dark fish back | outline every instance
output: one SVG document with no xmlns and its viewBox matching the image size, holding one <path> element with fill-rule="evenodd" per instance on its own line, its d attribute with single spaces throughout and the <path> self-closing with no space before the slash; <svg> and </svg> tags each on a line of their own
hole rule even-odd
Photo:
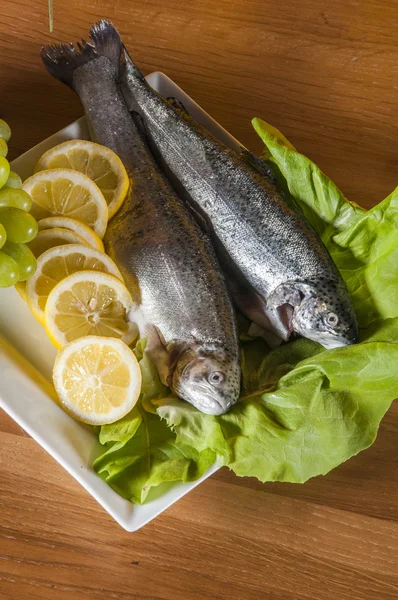
<svg viewBox="0 0 398 600">
<path fill-rule="evenodd" d="M 224 251 L 238 267 L 247 281 L 265 297 L 281 283 L 288 281 L 314 279 L 327 273 L 331 280 L 336 280 L 340 277 L 324 245 L 303 217 L 288 206 L 274 180 L 262 174 L 242 155 L 238 154 L 213 136 L 186 112 L 180 110 L 151 89 L 143 79 L 137 78 L 127 70 L 125 77 L 128 85 L 122 87 L 125 98 L 141 111 L 153 138 L 168 166 L 184 188 L 187 194 L 208 218 L 212 225 L 213 232 Z"/>
<path fill-rule="evenodd" d="M 108 253 L 114 259 L 141 308 L 146 321 L 156 324 L 166 341 L 179 340 L 216 342 L 230 351 L 235 357 L 239 354 L 235 316 L 223 276 L 219 267 L 212 245 L 185 208 L 166 178 L 160 171 L 143 132 L 132 117 L 117 85 L 119 58 L 113 53 L 94 57 L 90 48 L 86 43 L 82 54 L 77 54 L 70 45 L 64 45 L 65 57 L 59 56 L 62 47 L 54 47 L 55 57 L 51 57 L 51 48 L 45 50 L 51 69 L 62 72 L 62 79 L 77 92 L 84 106 L 92 138 L 115 151 L 122 160 L 132 181 L 131 189 L 121 209 L 109 223 L 104 241 Z M 70 64 L 72 74 L 65 70 Z M 86 52 L 91 60 L 85 60 Z"/>
</svg>

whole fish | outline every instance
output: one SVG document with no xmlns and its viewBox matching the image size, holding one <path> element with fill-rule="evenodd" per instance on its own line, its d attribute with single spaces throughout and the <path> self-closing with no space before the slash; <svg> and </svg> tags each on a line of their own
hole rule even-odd
<svg viewBox="0 0 398 600">
<path fill-rule="evenodd" d="M 210 232 L 221 264 L 224 269 L 236 304 L 254 323 L 286 340 L 294 332 L 320 343 L 327 348 L 331 348 L 356 343 L 358 336 L 358 327 L 351 299 L 344 283 L 326 248 L 302 214 L 294 211 L 288 206 L 267 165 L 249 152 L 236 153 L 214 137 L 177 104 L 164 99 L 150 87 L 125 50 L 124 55 L 125 66 L 122 78 L 122 91 L 129 106 L 141 114 L 157 148 L 166 164 L 186 194 L 186 199 Z"/>
<path fill-rule="evenodd" d="M 115 260 L 138 305 L 132 319 L 137 320 L 141 335 L 148 337 L 147 351 L 157 367 L 162 380 L 179 396 L 206 413 L 215 415 L 227 412 L 238 400 L 240 389 L 239 345 L 235 315 L 225 282 L 210 241 L 187 211 L 168 181 L 159 170 L 139 122 L 132 117 L 117 85 L 122 45 L 118 34 L 104 23 L 99 23 L 90 30 L 92 43 L 81 42 L 76 50 L 73 44 L 63 44 L 43 47 L 41 51 L 42 60 L 50 73 L 71 87 L 78 95 L 83 105 L 93 139 L 115 151 L 123 162 L 132 181 L 131 191 L 120 210 L 109 223 L 105 239 L 106 251 Z"/>
</svg>

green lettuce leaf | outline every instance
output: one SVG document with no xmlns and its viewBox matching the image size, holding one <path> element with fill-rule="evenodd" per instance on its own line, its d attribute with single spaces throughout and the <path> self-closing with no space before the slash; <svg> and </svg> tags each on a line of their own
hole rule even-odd
<svg viewBox="0 0 398 600">
<path fill-rule="evenodd" d="M 146 340 L 140 340 L 134 351 L 139 362 L 142 375 L 142 392 L 138 405 L 126 416 L 113 424 L 102 426 L 99 435 L 99 442 L 106 446 L 106 451 L 95 460 L 93 466 L 97 473 L 116 491 L 122 496 L 138 504 L 144 503 L 152 489 L 162 484 L 181 481 L 185 482 L 197 480 L 216 461 L 216 455 L 209 447 L 199 451 L 191 445 L 176 444 L 176 435 L 156 414 L 156 410 L 150 408 L 150 402 L 166 395 L 167 389 L 160 381 L 155 368 L 145 353 Z M 150 411 L 144 409 L 144 403 Z"/>
<path fill-rule="evenodd" d="M 397 234 L 398 212 L 398 187 L 387 198 L 367 212 L 360 220 L 350 227 L 334 236 L 329 247 L 330 252 L 344 279 L 352 297 L 360 325 L 364 327 L 376 320 L 382 318 L 393 318 L 398 316 L 398 238 Z"/>
<path fill-rule="evenodd" d="M 273 391 L 243 396 L 236 408 L 228 414 L 218 417 L 203 415 L 176 398 L 156 401 L 158 413 L 177 434 L 177 443 L 190 443 L 199 448 L 210 446 L 237 475 L 255 476 L 262 481 L 303 482 L 317 475 L 324 474 L 373 443 L 381 419 L 398 393 L 398 370 L 391 367 L 398 364 L 398 343 L 373 341 L 372 335 L 367 342 L 358 345 L 324 352 L 317 344 L 302 340 L 288 344 L 279 349 L 279 368 L 288 371 L 279 380 Z M 252 380 L 257 376 L 258 390 L 267 389 L 274 384 L 274 376 L 265 367 L 275 351 L 269 351 L 260 362 L 254 352 L 248 355 L 247 346 L 243 352 L 245 369 L 250 372 Z M 385 326 L 383 337 L 397 339 L 398 319 Z M 305 352 L 312 356 L 306 359 L 296 362 Z"/>
<path fill-rule="evenodd" d="M 144 410 L 142 406 L 138 406 L 123 421 L 113 425 L 111 431 L 106 431 L 104 426 L 101 433 L 101 442 L 110 443 L 107 451 L 97 458 L 93 466 L 97 473 L 116 491 L 122 496 L 136 503 L 141 504 L 145 501 L 151 489 L 161 484 L 180 481 L 185 482 L 193 481 L 200 477 L 214 462 L 216 458 L 215 454 L 209 447 L 200 452 L 190 445 L 177 444 L 175 434 L 159 417 Z"/>
<path fill-rule="evenodd" d="M 382 202 L 367 212 L 348 200 L 330 179 L 308 158 L 300 154 L 278 130 L 259 119 L 253 119 L 253 125 L 265 144 L 263 157 L 271 166 L 288 202 L 305 215 L 327 246 L 343 277 L 352 296 L 360 326 L 360 344 L 328 351 L 310 340 L 298 339 L 271 351 L 263 340 L 254 340 L 247 335 L 247 323 L 241 317 L 242 393 L 239 403 L 230 413 L 217 417 L 202 414 L 192 406 L 176 398 L 160 381 L 155 368 L 145 353 L 145 340 L 139 340 L 135 351 L 141 367 L 143 382 L 140 402 L 132 412 L 118 422 L 101 428 L 99 438 L 105 451 L 94 463 L 95 470 L 119 493 L 134 502 L 143 503 L 152 489 L 166 482 L 189 481 L 201 476 L 216 459 L 240 476 L 254 476 L 263 481 L 303 482 L 312 477 L 326 473 L 373 443 L 381 420 L 398 392 L 398 236 L 396 230 L 398 219 L 398 188 Z"/>
</svg>

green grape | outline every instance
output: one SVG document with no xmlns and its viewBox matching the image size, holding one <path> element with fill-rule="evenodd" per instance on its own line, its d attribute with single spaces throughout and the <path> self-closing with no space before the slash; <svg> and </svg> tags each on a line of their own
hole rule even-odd
<svg viewBox="0 0 398 600">
<path fill-rule="evenodd" d="M 10 166 L 8 161 L 5 157 L 1 156 L 0 157 L 0 189 L 5 184 L 9 176 L 10 170 Z"/>
<path fill-rule="evenodd" d="M 22 180 L 20 176 L 16 173 L 12 171 L 10 171 L 9 176 L 6 182 L 3 187 L 6 188 L 21 188 L 22 186 Z"/>
<path fill-rule="evenodd" d="M 26 243 L 32 240 L 36 236 L 38 229 L 37 223 L 33 216 L 20 209 L 11 207 L 4 208 L 0 208 L 0 222 L 4 227 L 6 231 L 8 241 L 19 243 Z"/>
<path fill-rule="evenodd" d="M 7 237 L 5 228 L 0 224 L 0 249 L 5 244 Z"/>
<path fill-rule="evenodd" d="M 0 156 L 5 157 L 7 156 L 8 150 L 8 146 L 6 141 L 1 138 L 0 139 Z"/>
<path fill-rule="evenodd" d="M 1 138 L 7 142 L 8 142 L 11 137 L 11 130 L 8 124 L 2 119 L 0 119 L 0 138 Z"/>
<path fill-rule="evenodd" d="M 0 251 L 0 287 L 9 287 L 13 285 L 18 281 L 19 277 L 19 269 L 17 263 L 11 257 L 4 253 L 5 252 Z"/>
<path fill-rule="evenodd" d="M 4 188 L 0 190 L 0 207 L 11 207 L 18 208 L 24 211 L 29 212 L 32 205 L 32 201 L 28 193 L 21 189 Z"/>
<path fill-rule="evenodd" d="M 1 250 L 13 259 L 19 267 L 19 281 L 24 281 L 30 278 L 36 272 L 36 260 L 33 254 L 25 244 L 18 244 L 7 241 Z"/>
</svg>

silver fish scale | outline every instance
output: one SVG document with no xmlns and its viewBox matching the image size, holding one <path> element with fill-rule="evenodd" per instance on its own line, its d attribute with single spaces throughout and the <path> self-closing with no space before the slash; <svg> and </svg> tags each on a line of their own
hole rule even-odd
<svg viewBox="0 0 398 600">
<path fill-rule="evenodd" d="M 215 343 L 224 350 L 225 356 L 238 361 L 238 342 L 235 318 L 231 302 L 211 244 L 190 216 L 166 180 L 160 173 L 146 145 L 143 141 L 115 85 L 115 73 L 108 60 L 100 58 L 78 69 L 74 77 L 74 84 L 84 105 L 93 138 L 115 151 L 120 157 L 133 181 L 132 191 L 117 214 L 109 223 L 105 239 L 107 251 L 117 264 L 140 308 L 146 322 L 157 326 L 167 342 L 174 340 L 196 341 L 210 344 Z"/>
<path fill-rule="evenodd" d="M 288 207 L 273 182 L 260 174 L 239 155 L 214 138 L 201 126 L 187 115 L 177 111 L 156 94 L 134 71 L 127 75 L 128 88 L 134 92 L 134 99 L 143 115 L 156 145 L 166 160 L 168 165 L 190 195 L 211 220 L 215 235 L 233 261 L 254 288 L 266 298 L 279 284 L 289 281 L 314 281 L 326 276 L 329 281 L 340 281 L 340 275 L 325 248 L 317 236 L 303 218 Z"/>
<path fill-rule="evenodd" d="M 111 222 L 105 239 L 108 251 L 118 264 L 131 289 L 135 288 L 132 273 L 138 279 L 140 298 L 139 302 L 145 321 L 157 324 L 166 341 L 175 340 L 193 340 L 217 343 L 231 351 L 237 344 L 231 305 L 214 255 L 198 226 L 189 219 L 181 203 L 168 200 L 169 191 L 159 198 L 159 191 L 153 189 L 156 185 L 156 176 L 145 182 L 135 181 L 132 197 L 126 201 L 122 209 Z M 152 202 L 144 203 L 144 210 L 137 210 L 135 198 L 146 195 Z M 154 195 L 156 193 L 162 205 L 160 210 Z"/>
</svg>

